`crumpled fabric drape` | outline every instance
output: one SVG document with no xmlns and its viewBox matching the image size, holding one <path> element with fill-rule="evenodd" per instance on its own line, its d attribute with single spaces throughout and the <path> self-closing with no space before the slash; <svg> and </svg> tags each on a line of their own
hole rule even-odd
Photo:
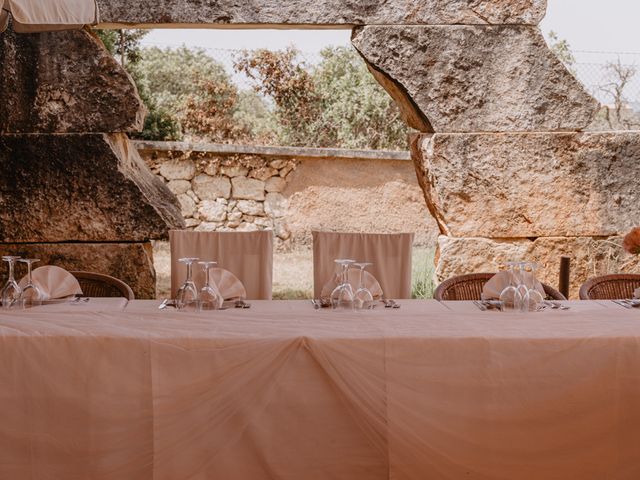
<svg viewBox="0 0 640 480">
<path fill-rule="evenodd" d="M 13 19 L 13 28 L 16 32 L 27 33 L 74 29 L 80 29 L 85 25 L 98 23 L 98 8 L 95 0 L 57 0 L 53 1 L 33 0 L 0 0 L 0 5 L 3 11 L 0 17 L 0 32 L 7 28 L 9 11 Z"/>
</svg>

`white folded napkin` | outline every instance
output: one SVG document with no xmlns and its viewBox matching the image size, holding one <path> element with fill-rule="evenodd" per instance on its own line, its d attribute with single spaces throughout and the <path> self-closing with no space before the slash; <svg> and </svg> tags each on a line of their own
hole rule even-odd
<svg viewBox="0 0 640 480">
<path fill-rule="evenodd" d="M 82 295 L 82 290 L 78 281 L 73 275 L 64 269 L 56 266 L 42 266 L 32 271 L 32 281 L 43 294 L 43 300 L 59 299 L 76 295 Z M 22 289 L 28 284 L 27 275 L 21 279 L 19 284 Z"/>
<path fill-rule="evenodd" d="M 506 271 L 502 271 L 493 276 L 484 286 L 481 296 L 482 300 L 499 300 L 502 291 L 511 284 L 512 272 Z M 542 285 L 539 281 L 536 281 L 535 288 L 546 298 L 546 294 Z"/>
<path fill-rule="evenodd" d="M 366 271 L 364 273 L 364 285 L 372 294 L 375 301 L 383 298 L 383 291 L 377 279 L 370 273 Z M 322 288 L 321 298 L 326 299 L 330 298 L 332 291 L 338 286 L 339 280 L 339 275 L 335 274 L 329 282 Z M 353 268 L 348 270 L 348 282 L 351 284 L 354 294 L 359 287 L 360 277 L 360 270 Z"/>
<path fill-rule="evenodd" d="M 222 296 L 225 301 L 246 299 L 246 289 L 242 283 L 234 274 L 227 270 L 220 268 L 212 268 L 210 273 L 211 279 L 216 285 Z"/>
</svg>

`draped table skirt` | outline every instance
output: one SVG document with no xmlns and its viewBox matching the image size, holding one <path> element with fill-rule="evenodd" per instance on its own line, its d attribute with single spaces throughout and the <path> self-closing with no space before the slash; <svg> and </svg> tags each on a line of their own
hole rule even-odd
<svg viewBox="0 0 640 480">
<path fill-rule="evenodd" d="M 111 305 L 93 300 L 84 306 L 50 306 L 15 312 L 0 312 L 0 479 L 25 479 L 225 479 L 519 479 L 640 479 L 640 310 L 627 310 L 608 302 L 573 302 L 571 310 L 522 315 L 481 312 L 470 304 L 403 300 L 401 310 L 378 309 L 361 314 L 314 310 L 309 302 L 254 302 L 250 310 L 235 309 L 201 314 L 157 310 L 158 302 L 142 301 Z"/>
</svg>

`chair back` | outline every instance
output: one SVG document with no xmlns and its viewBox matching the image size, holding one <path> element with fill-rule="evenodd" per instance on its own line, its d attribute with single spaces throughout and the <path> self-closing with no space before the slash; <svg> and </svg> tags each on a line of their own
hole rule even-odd
<svg viewBox="0 0 640 480">
<path fill-rule="evenodd" d="M 248 299 L 255 300 L 272 300 L 273 264 L 273 232 L 269 231 L 247 232 L 214 232 L 170 231 L 171 269 L 171 289 L 174 299 L 186 275 L 186 267 L 179 263 L 179 259 L 185 257 L 197 257 L 202 260 L 217 261 L 219 267 L 231 272 L 242 282 L 246 290 Z M 193 277 L 199 289 L 204 285 L 204 273 L 198 265 L 194 265 L 193 272 Z"/>
<path fill-rule="evenodd" d="M 434 299 L 441 301 L 469 301 L 480 300 L 484 286 L 496 273 L 477 273 L 457 276 L 444 281 L 436 289 L 434 293 Z M 542 283 L 543 288 L 548 298 L 555 300 L 566 300 L 566 297 L 549 285 Z"/>
<path fill-rule="evenodd" d="M 579 294 L 581 300 L 596 300 L 598 299 L 607 300 L 628 299 L 633 298 L 634 291 L 640 287 L 640 275 L 636 274 L 615 274 L 597 277 L 590 279 L 581 286 Z"/>
<path fill-rule="evenodd" d="M 78 280 L 84 296 L 91 297 L 123 297 L 129 300 L 134 300 L 135 296 L 132 289 L 124 282 L 114 277 L 108 275 L 90 272 L 78 271 L 69 272 Z"/>
<path fill-rule="evenodd" d="M 385 298 L 402 299 L 411 298 L 412 290 L 411 286 L 413 233 L 396 234 L 340 233 L 326 232 L 313 232 L 314 298 L 320 298 L 323 286 L 332 278 L 336 271 L 334 259 L 347 258 L 359 261 L 365 261 L 373 264 L 368 270 L 380 282 Z"/>
</svg>

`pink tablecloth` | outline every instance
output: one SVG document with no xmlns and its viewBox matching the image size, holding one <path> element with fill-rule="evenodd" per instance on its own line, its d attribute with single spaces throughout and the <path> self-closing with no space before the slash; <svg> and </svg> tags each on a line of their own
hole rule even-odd
<svg viewBox="0 0 640 480">
<path fill-rule="evenodd" d="M 432 302 L 402 301 L 402 310 L 377 310 L 360 315 L 313 310 L 309 302 L 254 302 L 251 310 L 229 310 L 202 315 L 156 310 L 157 302 L 134 301 L 122 312 L 80 310 L 0 312 L 0 479 L 227 479 L 521 479 L 640 479 L 640 310 L 627 310 L 612 304 L 586 303 L 569 310 L 530 315 L 497 314 Z"/>
</svg>

